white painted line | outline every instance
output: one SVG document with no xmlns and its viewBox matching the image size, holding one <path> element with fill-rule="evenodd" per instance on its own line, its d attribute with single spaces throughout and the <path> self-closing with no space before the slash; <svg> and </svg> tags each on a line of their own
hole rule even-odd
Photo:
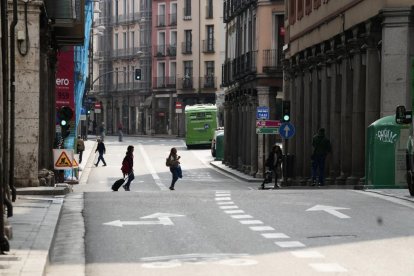
<svg viewBox="0 0 414 276">
<path fill-rule="evenodd" d="M 220 209 L 238 209 L 238 206 L 234 205 L 232 206 L 220 206 Z"/>
<path fill-rule="evenodd" d="M 334 263 L 315 263 L 311 264 L 308 264 L 317 271 L 320 272 L 347 272 L 347 270 L 343 267 L 338 264 Z"/>
<path fill-rule="evenodd" d="M 276 230 L 272 227 L 268 226 L 254 226 L 250 227 L 251 230 L 256 231 L 272 231 Z"/>
<path fill-rule="evenodd" d="M 249 186 L 248 189 L 253 190 L 257 190 L 257 188 L 254 188 Z"/>
<path fill-rule="evenodd" d="M 230 217 L 237 219 L 247 219 L 254 218 L 250 215 L 233 215 Z"/>
<path fill-rule="evenodd" d="M 244 211 L 242 210 L 229 210 L 224 212 L 227 214 L 237 214 L 244 213 Z"/>
<path fill-rule="evenodd" d="M 324 255 L 316 251 L 306 250 L 301 250 L 297 251 L 293 251 L 290 253 L 296 257 L 301 258 L 324 258 Z"/>
<path fill-rule="evenodd" d="M 285 248 L 304 247 L 306 246 L 302 243 L 298 241 L 287 241 L 285 242 L 276 242 L 274 243 L 280 247 Z"/>
<path fill-rule="evenodd" d="M 231 197 L 216 197 L 215 199 L 216 201 L 220 201 L 231 200 Z"/>
<path fill-rule="evenodd" d="M 216 194 L 228 194 L 231 192 L 227 190 L 222 190 L 224 191 L 216 191 Z"/>
<path fill-rule="evenodd" d="M 269 239 L 285 239 L 290 238 L 290 237 L 283 233 L 262 233 L 261 235 L 266 238 Z"/>
<path fill-rule="evenodd" d="M 228 193 L 224 193 L 220 194 L 222 193 L 217 194 L 216 192 L 216 197 L 222 197 L 226 196 L 230 197 L 232 195 Z"/>
<path fill-rule="evenodd" d="M 263 224 L 263 222 L 259 220 L 243 220 L 239 222 L 242 224 L 248 225 L 259 224 Z"/>
<path fill-rule="evenodd" d="M 230 201 L 227 201 L 223 202 L 217 202 L 218 205 L 234 205 L 234 202 Z"/>
<path fill-rule="evenodd" d="M 142 145 L 143 144 L 139 144 L 138 146 L 142 156 L 148 169 L 152 176 L 156 184 L 160 189 L 161 190 L 165 191 L 169 190 L 167 188 L 162 182 L 151 162 Z"/>
</svg>

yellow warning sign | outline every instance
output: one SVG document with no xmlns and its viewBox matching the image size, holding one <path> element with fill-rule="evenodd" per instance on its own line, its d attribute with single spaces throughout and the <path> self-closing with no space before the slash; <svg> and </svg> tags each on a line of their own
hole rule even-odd
<svg viewBox="0 0 414 276">
<path fill-rule="evenodd" d="M 67 156 L 66 152 L 63 151 L 58 158 L 55 164 L 55 167 L 60 168 L 65 168 L 72 167 L 71 159 Z"/>
<path fill-rule="evenodd" d="M 74 168 L 78 168 L 79 166 L 75 158 L 74 158 L 72 162 L 72 167 Z"/>
</svg>

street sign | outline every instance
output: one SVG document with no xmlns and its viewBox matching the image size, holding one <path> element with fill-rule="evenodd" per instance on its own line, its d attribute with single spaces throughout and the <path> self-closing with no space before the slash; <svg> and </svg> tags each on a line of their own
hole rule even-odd
<svg viewBox="0 0 414 276">
<path fill-rule="evenodd" d="M 281 124 L 282 123 L 278 120 L 257 120 L 256 123 L 256 127 L 276 127 L 278 128 Z"/>
<path fill-rule="evenodd" d="M 258 120 L 263 119 L 268 120 L 269 118 L 269 107 L 265 106 L 260 106 L 258 107 L 257 108 L 256 117 Z"/>
<path fill-rule="evenodd" d="M 182 102 L 177 102 L 175 103 L 176 113 L 182 113 Z"/>
<path fill-rule="evenodd" d="M 256 134 L 279 134 L 279 128 L 271 127 L 272 128 L 266 127 L 262 127 L 260 128 L 256 128 Z"/>
<path fill-rule="evenodd" d="M 291 138 L 295 133 L 295 129 L 293 125 L 293 124 L 289 123 L 282 123 L 279 128 L 279 134 L 282 138 L 287 139 Z"/>
</svg>

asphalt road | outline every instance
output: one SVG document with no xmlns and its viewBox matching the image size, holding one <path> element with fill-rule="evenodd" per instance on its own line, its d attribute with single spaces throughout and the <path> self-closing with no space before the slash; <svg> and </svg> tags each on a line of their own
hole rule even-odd
<svg viewBox="0 0 414 276">
<path fill-rule="evenodd" d="M 414 275 L 414 221 L 412 217 L 414 206 L 412 202 L 389 201 L 372 196 L 368 193 L 349 190 L 256 190 L 251 183 L 243 182 L 220 173 L 208 165 L 212 158 L 208 149 L 186 150 L 183 141 L 175 140 L 140 138 L 128 138 L 122 143 L 107 138 L 107 167 L 93 167 L 89 174 L 88 183 L 76 188 L 78 192 L 84 192 L 84 206 L 83 215 L 85 227 L 84 240 L 72 238 L 73 245 L 84 241 L 85 253 L 85 275 L 104 275 L 333 275 Z M 120 175 L 120 165 L 128 144 L 135 145 L 134 165 L 136 178 L 131 186 L 131 192 L 112 192 L 109 187 Z M 177 148 L 182 162 L 183 178 L 177 182 L 175 191 L 167 190 L 172 176 L 165 165 L 165 159 L 173 145 Z"/>
</svg>

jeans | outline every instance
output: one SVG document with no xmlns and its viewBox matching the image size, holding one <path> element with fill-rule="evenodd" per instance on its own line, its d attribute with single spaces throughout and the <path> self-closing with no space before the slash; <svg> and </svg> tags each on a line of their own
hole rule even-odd
<svg viewBox="0 0 414 276">
<path fill-rule="evenodd" d="M 119 142 L 122 142 L 123 138 L 123 134 L 122 130 L 118 130 L 118 134 Z"/>
<path fill-rule="evenodd" d="M 79 165 L 82 161 L 82 159 L 83 151 L 79 151 Z"/>
<path fill-rule="evenodd" d="M 178 167 L 170 167 L 170 171 L 172 174 L 172 179 L 171 186 L 173 189 L 176 182 L 179 179 L 177 178 L 182 178 L 182 171 L 180 166 L 176 166 Z"/>
<path fill-rule="evenodd" d="M 316 182 L 316 178 L 318 175 L 318 180 L 320 185 L 324 185 L 324 180 L 325 160 L 325 155 L 314 155 L 312 161 L 312 181 L 315 182 Z"/>
<path fill-rule="evenodd" d="M 134 174 L 132 171 L 128 176 L 127 182 L 124 184 L 125 188 L 128 188 L 129 190 L 129 187 L 132 181 L 135 179 Z"/>
<path fill-rule="evenodd" d="M 103 163 L 106 167 L 106 163 L 103 157 L 103 153 L 99 153 L 98 159 L 96 165 L 96 167 L 99 163 L 101 159 Z"/>
</svg>

